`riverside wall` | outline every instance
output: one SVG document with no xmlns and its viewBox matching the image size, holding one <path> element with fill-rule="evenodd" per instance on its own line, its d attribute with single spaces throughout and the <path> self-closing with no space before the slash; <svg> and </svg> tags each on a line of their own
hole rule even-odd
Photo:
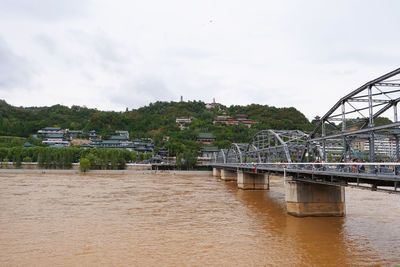
<svg viewBox="0 0 400 267">
<path fill-rule="evenodd" d="M 44 168 L 39 167 L 37 162 L 23 162 L 22 161 L 21 166 L 17 166 L 12 162 L 4 162 L 0 163 L 0 169 L 46 169 Z M 151 170 L 151 164 L 138 164 L 128 163 L 130 164 L 126 164 L 126 170 Z M 79 170 L 79 163 L 72 163 L 72 168 L 68 169 L 71 170 Z"/>
</svg>

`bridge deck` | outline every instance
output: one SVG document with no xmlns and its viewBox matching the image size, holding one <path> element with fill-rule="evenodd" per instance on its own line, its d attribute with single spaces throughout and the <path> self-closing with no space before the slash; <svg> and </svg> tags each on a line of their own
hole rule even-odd
<svg viewBox="0 0 400 267">
<path fill-rule="evenodd" d="M 376 191 L 382 191 L 396 193 L 400 193 L 397 186 L 400 185 L 400 165 L 398 173 L 396 168 L 381 168 L 377 169 L 371 173 L 371 170 L 367 171 L 354 171 L 354 167 L 324 166 L 317 168 L 309 166 L 311 165 L 302 164 L 287 166 L 284 164 L 273 164 L 267 165 L 226 163 L 226 164 L 215 163 L 210 166 L 217 168 L 230 169 L 228 170 L 238 171 L 238 170 L 251 173 L 277 173 L 292 177 L 295 180 L 314 183 L 340 185 L 342 186 L 357 187 L 364 189 L 368 189 Z"/>
</svg>

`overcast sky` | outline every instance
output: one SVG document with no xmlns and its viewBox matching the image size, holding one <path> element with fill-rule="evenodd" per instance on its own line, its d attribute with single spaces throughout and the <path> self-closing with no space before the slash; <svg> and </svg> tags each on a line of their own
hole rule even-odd
<svg viewBox="0 0 400 267">
<path fill-rule="evenodd" d="M 343 96 L 365 83 L 400 66 L 400 1 L 361 1 L 343 0 L 330 1 L 204 0 L 133 0 L 129 1 L 73 0 L 0 0 L 0 98 L 16 106 L 40 106 L 57 104 L 72 105 L 83 105 L 104 110 L 121 110 L 137 108 L 158 100 L 167 101 L 179 101 L 181 94 L 185 100 L 216 101 L 226 105 L 236 104 L 245 105 L 254 103 L 285 107 L 294 106 L 310 119 L 317 115 L 322 115 Z"/>
</svg>

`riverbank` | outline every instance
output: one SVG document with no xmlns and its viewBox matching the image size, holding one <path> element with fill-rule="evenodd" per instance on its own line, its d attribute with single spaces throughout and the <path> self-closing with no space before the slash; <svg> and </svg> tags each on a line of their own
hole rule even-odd
<svg viewBox="0 0 400 267">
<path fill-rule="evenodd" d="M 51 169 L 39 167 L 38 162 L 22 162 L 20 166 L 16 166 L 13 162 L 4 162 L 0 164 L 0 173 L 9 171 L 14 172 L 19 172 L 34 171 L 34 173 L 58 172 L 63 173 L 79 173 L 79 163 L 72 163 L 72 167 L 69 169 Z M 88 172 L 93 173 L 97 172 L 104 173 L 110 172 L 111 173 L 138 172 L 161 173 L 175 173 L 173 172 L 185 173 L 186 171 L 178 170 L 173 165 L 153 164 L 127 163 L 124 170 L 89 170 Z M 211 173 L 211 169 L 207 166 L 200 166 L 202 165 L 196 167 L 196 169 L 187 171 L 187 172 L 192 174 L 198 172 L 203 174 L 207 172 Z"/>
<path fill-rule="evenodd" d="M 40 168 L 34 169 L 21 169 L 23 168 L 18 169 L 14 168 L 12 169 L 0 169 L 0 173 L 14 173 L 35 174 L 39 173 L 46 174 L 44 173 L 55 174 L 69 174 L 67 173 L 74 174 L 83 174 L 81 175 L 90 174 L 128 174 L 132 173 L 132 174 L 136 173 L 149 174 L 179 174 L 186 175 L 184 174 L 193 175 L 197 174 L 206 175 L 211 175 L 213 171 L 203 170 L 205 171 L 193 170 L 151 170 L 151 164 L 148 169 L 134 168 L 127 169 L 123 170 L 90 170 L 84 173 L 79 171 L 78 169 L 38 169 Z"/>
<path fill-rule="evenodd" d="M 46 169 L 39 167 L 38 163 L 36 162 L 22 162 L 20 166 L 16 166 L 13 162 L 2 162 L 0 165 L 0 170 L 3 169 L 26 169 L 33 170 L 31 169 L 46 170 L 53 170 L 51 169 Z M 153 165 L 149 164 L 148 164 L 126 163 L 126 170 L 151 170 Z M 72 168 L 67 170 L 79 170 L 79 163 L 72 163 Z M 54 169 L 57 170 L 63 170 L 61 169 Z"/>
</svg>

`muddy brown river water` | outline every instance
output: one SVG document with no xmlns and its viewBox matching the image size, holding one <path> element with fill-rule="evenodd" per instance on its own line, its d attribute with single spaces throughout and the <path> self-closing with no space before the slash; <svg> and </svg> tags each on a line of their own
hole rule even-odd
<svg viewBox="0 0 400 267">
<path fill-rule="evenodd" d="M 346 188 L 346 204 L 347 216 L 343 218 L 296 218 L 285 214 L 284 190 L 282 180 L 272 180 L 270 191 L 240 191 L 234 182 L 226 183 L 214 178 L 209 174 L 160 174 L 127 172 L 110 174 L 104 173 L 81 174 L 69 173 L 0 173 L 0 266 L 239 266 L 264 266 L 269 265 L 292 266 L 315 266 L 374 265 L 393 266 L 400 265 L 400 195 L 394 195 Z"/>
</svg>

